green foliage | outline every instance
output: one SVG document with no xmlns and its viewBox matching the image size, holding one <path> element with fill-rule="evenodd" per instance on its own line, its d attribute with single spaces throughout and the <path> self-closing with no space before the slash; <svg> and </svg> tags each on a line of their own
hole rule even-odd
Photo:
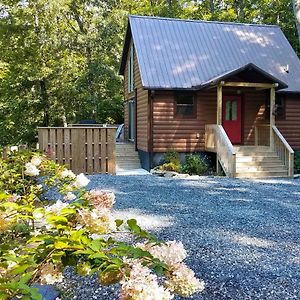
<svg viewBox="0 0 300 300">
<path fill-rule="evenodd" d="M 2 0 L 0 8 L 0 47 L 1 51 L 0 66 L 0 145 L 34 142 L 37 126 L 60 125 L 67 123 L 76 123 L 83 119 L 94 119 L 100 123 L 112 122 L 119 123 L 123 122 L 122 82 L 118 72 L 128 14 L 151 15 L 169 17 L 254 23 L 276 24 L 280 26 L 295 50 L 299 53 L 299 43 L 294 14 L 292 1 L 288 0 L 275 1 L 271 0 L 259 0 L 229 1 L 213 0 L 194 1 L 164 0 L 153 1 L 143 0 L 139 1 L 127 0 L 118 1 L 90 0 L 49 0 L 23 1 L 20 5 L 18 1 Z"/>
<path fill-rule="evenodd" d="M 9 299 L 16 298 L 41 300 L 41 298 L 36 289 L 31 288 L 32 283 L 53 284 L 61 280 L 63 269 L 67 266 L 73 266 L 80 275 L 89 275 L 97 272 L 99 282 L 104 285 L 114 284 L 123 280 L 128 280 L 127 276 L 130 271 L 132 261 L 137 261 L 142 267 L 147 267 L 159 276 L 171 276 L 174 266 L 167 265 L 149 252 L 135 245 L 140 242 L 144 245 L 157 245 L 162 244 L 155 236 L 141 228 L 134 219 L 129 219 L 126 223 L 122 220 L 113 220 L 110 210 L 114 201 L 114 194 L 97 190 L 86 192 L 84 188 L 89 180 L 82 174 L 75 176 L 74 173 L 55 163 L 39 153 L 23 152 L 11 152 L 6 160 L 0 159 L 0 299 Z M 45 198 L 46 189 L 55 189 L 64 197 L 65 202 L 54 199 Z M 126 243 L 117 239 L 120 234 L 129 236 L 132 243 Z"/>
<path fill-rule="evenodd" d="M 163 171 L 167 171 L 180 172 L 181 168 L 181 164 L 177 164 L 173 162 L 168 162 L 170 163 L 165 163 L 160 166 L 159 169 Z"/>
<path fill-rule="evenodd" d="M 159 168 L 160 170 L 165 171 L 170 171 L 179 172 L 181 168 L 181 165 L 179 153 L 172 149 L 170 150 L 164 154 L 163 161 L 164 162 Z"/>
<path fill-rule="evenodd" d="M 294 154 L 294 173 L 299 174 L 300 174 L 300 153 L 299 149 L 298 151 L 296 150 Z"/>
<path fill-rule="evenodd" d="M 203 175 L 207 170 L 208 169 L 206 164 L 204 162 L 199 155 L 193 154 L 191 154 L 186 156 L 184 165 L 182 167 L 182 172 L 191 175 Z"/>
<path fill-rule="evenodd" d="M 53 277 L 60 275 L 64 267 L 68 265 L 76 266 L 80 274 L 98 273 L 101 282 L 108 284 L 114 283 L 120 280 L 121 269 L 124 267 L 123 256 L 138 258 L 146 255 L 149 263 L 152 256 L 145 252 L 141 253 L 139 249 L 115 240 L 111 237 L 107 238 L 91 238 L 91 233 L 108 233 L 108 231 L 103 232 L 104 224 L 109 216 L 104 215 L 104 219 L 98 218 L 98 224 L 104 222 L 102 228 L 88 230 L 88 223 L 92 209 L 91 204 L 86 201 L 84 195 L 84 190 L 73 185 L 74 179 L 72 174 L 66 177 L 62 177 L 62 173 L 66 169 L 40 155 L 27 152 L 12 152 L 6 160 L 0 160 L 0 272 L 1 276 L 0 285 L 1 299 L 11 298 L 22 294 L 24 299 L 41 299 L 36 290 L 29 287 L 29 284 L 37 280 L 43 282 L 44 275 L 48 274 Z M 56 204 L 56 208 L 51 210 L 51 202 L 43 198 L 43 192 L 47 185 L 51 188 L 56 187 L 60 192 L 64 193 L 72 191 L 77 193 L 77 201 L 67 204 Z M 134 238 L 152 241 L 156 241 L 155 237 L 140 228 L 135 220 L 127 221 L 128 233 L 132 233 Z M 41 176 L 46 177 L 42 189 L 37 177 L 28 172 L 28 162 L 34 162 L 33 157 L 38 157 L 38 168 Z M 124 223 L 120 220 L 116 220 L 118 228 Z M 79 218 L 78 215 L 85 213 L 84 218 Z M 78 226 L 83 228 L 78 230 Z"/>
</svg>

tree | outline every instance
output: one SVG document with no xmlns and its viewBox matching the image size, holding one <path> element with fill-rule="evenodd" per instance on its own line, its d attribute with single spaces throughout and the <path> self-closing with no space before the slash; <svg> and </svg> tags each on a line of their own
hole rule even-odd
<svg viewBox="0 0 300 300">
<path fill-rule="evenodd" d="M 293 0 L 293 5 L 294 11 L 296 22 L 297 29 L 298 33 L 299 45 L 300 43 L 300 1 L 298 0 Z M 299 46 L 300 48 L 300 45 Z"/>
<path fill-rule="evenodd" d="M 93 118 L 100 122 L 122 122 L 122 95 L 121 80 L 117 73 L 122 44 L 121 37 L 124 26 L 118 15 L 113 12 L 115 5 L 114 1 L 89 0 L 81 1 L 77 0 L 49 1 L 42 0 L 22 2 L 4 0 L 2 8 L 3 12 L 0 21 L 0 42 L 2 53 L 0 66 L 2 79 L 0 85 L 0 100 L 1 144 L 24 142 L 32 140 L 37 126 L 62 125 L 67 122 L 77 122 L 82 119 L 89 119 Z"/>
</svg>

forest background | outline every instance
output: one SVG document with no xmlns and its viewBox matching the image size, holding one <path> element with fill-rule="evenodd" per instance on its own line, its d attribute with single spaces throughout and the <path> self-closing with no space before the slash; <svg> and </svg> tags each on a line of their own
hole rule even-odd
<svg viewBox="0 0 300 300">
<path fill-rule="evenodd" d="M 162 0 L 106 0 L 0 0 L 0 145 L 34 142 L 37 126 L 61 126 L 71 123 L 77 123 L 81 120 L 92 119 L 100 123 L 123 123 L 123 96 L 122 79 L 118 74 L 123 43 L 129 13 L 134 14 L 194 19 L 273 24 L 279 25 L 298 54 L 300 54 L 300 0 L 204 0 L 200 1 Z"/>
</svg>

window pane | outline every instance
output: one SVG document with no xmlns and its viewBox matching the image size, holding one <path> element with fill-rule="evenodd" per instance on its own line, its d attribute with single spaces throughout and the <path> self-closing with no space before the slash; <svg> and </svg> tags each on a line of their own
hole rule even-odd
<svg viewBox="0 0 300 300">
<path fill-rule="evenodd" d="M 237 101 L 232 101 L 231 112 L 231 120 L 233 120 L 233 121 L 237 120 Z"/>
<path fill-rule="evenodd" d="M 226 111 L 225 116 L 225 120 L 231 120 L 231 101 L 226 101 L 226 106 L 225 104 Z"/>
<path fill-rule="evenodd" d="M 193 95 L 179 95 L 178 97 L 177 95 L 176 106 L 176 114 L 181 115 L 190 116 L 194 114 L 194 99 Z"/>
</svg>

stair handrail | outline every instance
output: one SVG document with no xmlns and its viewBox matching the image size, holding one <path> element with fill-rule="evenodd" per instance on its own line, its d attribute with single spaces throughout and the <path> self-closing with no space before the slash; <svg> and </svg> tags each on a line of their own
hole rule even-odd
<svg viewBox="0 0 300 300">
<path fill-rule="evenodd" d="M 276 153 L 280 158 L 284 165 L 288 170 L 288 176 L 293 178 L 294 174 L 294 151 L 280 132 L 276 126 L 272 126 L 274 138 L 274 144 L 273 146 Z"/>
<path fill-rule="evenodd" d="M 236 154 L 235 150 L 233 146 L 222 125 L 212 124 L 206 126 L 206 135 L 205 142 L 206 150 L 216 152 L 217 158 L 223 169 L 225 173 L 228 177 L 236 177 Z"/>
</svg>

